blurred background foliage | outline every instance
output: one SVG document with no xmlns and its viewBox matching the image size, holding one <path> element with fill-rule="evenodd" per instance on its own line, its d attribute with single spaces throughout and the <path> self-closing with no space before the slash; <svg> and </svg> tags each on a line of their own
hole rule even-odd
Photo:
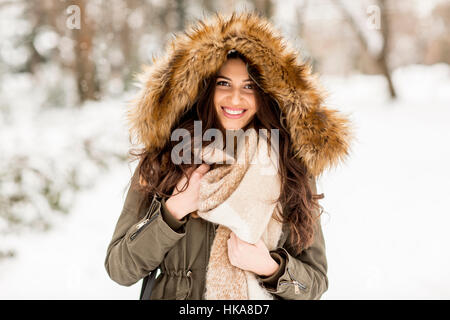
<svg viewBox="0 0 450 320">
<path fill-rule="evenodd" d="M 264 0 L 233 1 L 227 0 L 77 0 L 0 0 L 0 233 L 8 233 L 31 229 L 46 230 L 51 226 L 50 213 L 68 213 L 78 191 L 93 184 L 97 176 L 114 161 L 127 161 L 128 142 L 121 138 L 120 128 L 112 128 L 109 103 L 123 107 L 127 93 L 135 90 L 134 81 L 143 64 L 151 63 L 152 57 L 161 55 L 168 40 L 196 19 L 218 12 L 229 13 L 233 10 L 255 10 L 270 18 L 319 74 L 345 76 L 356 73 L 382 75 L 386 81 L 386 91 L 393 100 L 397 97 L 396 86 L 391 76 L 392 70 L 399 67 L 414 64 L 430 65 L 438 63 L 450 63 L 450 1 L 388 0 L 288 0 L 284 1 Z"/>
<path fill-rule="evenodd" d="M 229 13 L 232 9 L 238 11 L 245 8 L 259 11 L 273 21 L 314 64 L 315 70 L 321 73 L 346 74 L 353 72 L 388 74 L 390 69 L 409 64 L 434 64 L 440 62 L 450 63 L 450 35 L 450 1 L 388 0 L 368 0 L 354 1 L 332 0 L 311 0 L 285 1 L 263 0 L 234 1 L 226 0 L 88 0 L 42 0 L 38 1 L 4 0 L 0 2 L 1 25 L 0 68 L 2 73 L 28 73 L 40 78 L 40 82 L 48 82 L 47 102 L 58 107 L 69 106 L 80 106 L 85 100 L 99 100 L 106 96 L 119 94 L 132 86 L 133 76 L 140 68 L 143 63 L 150 63 L 152 55 L 160 54 L 166 42 L 177 32 L 182 30 L 192 21 L 217 11 Z M 53 77 L 43 76 L 48 68 Z"/>
</svg>

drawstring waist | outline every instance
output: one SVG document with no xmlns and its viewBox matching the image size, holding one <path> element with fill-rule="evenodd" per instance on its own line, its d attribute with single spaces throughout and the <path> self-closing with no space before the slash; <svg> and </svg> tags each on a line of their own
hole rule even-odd
<svg viewBox="0 0 450 320">
<path fill-rule="evenodd" d="M 193 272 L 189 269 L 190 270 L 169 270 L 161 268 L 161 273 L 163 274 L 167 274 L 168 276 L 177 277 L 190 277 L 192 273 Z"/>
<path fill-rule="evenodd" d="M 192 289 L 192 283 L 193 285 L 192 276 L 192 271 L 190 270 L 165 270 L 161 269 L 161 274 L 166 274 L 167 276 L 174 277 L 180 277 L 186 279 L 187 283 L 188 290 L 185 294 L 183 293 L 177 294 L 177 298 L 175 299 L 182 299 L 180 300 L 186 299 L 190 296 Z"/>
</svg>

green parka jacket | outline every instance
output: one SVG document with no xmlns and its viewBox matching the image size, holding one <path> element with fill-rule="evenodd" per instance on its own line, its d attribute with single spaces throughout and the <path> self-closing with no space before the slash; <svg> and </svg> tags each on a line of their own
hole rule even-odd
<svg viewBox="0 0 450 320">
<path fill-rule="evenodd" d="M 279 109 L 280 121 L 290 136 L 290 147 L 293 157 L 304 164 L 312 177 L 317 177 L 326 169 L 338 163 L 348 154 L 350 133 L 350 122 L 337 111 L 327 108 L 316 77 L 311 73 L 311 68 L 300 60 L 298 54 L 285 40 L 269 21 L 254 12 L 242 12 L 225 16 L 218 14 L 192 25 L 183 32 L 177 33 L 167 46 L 167 54 L 159 58 L 154 58 L 153 63 L 141 75 L 142 87 L 138 97 L 130 105 L 127 114 L 131 139 L 135 144 L 143 145 L 148 152 L 158 152 L 170 142 L 171 135 L 181 117 L 189 110 L 195 107 L 208 79 L 216 75 L 231 50 L 238 51 L 257 72 L 254 80 L 260 88 L 274 100 Z M 151 299 L 202 299 L 205 283 L 206 268 L 216 227 L 202 219 L 189 216 L 178 222 L 165 208 L 165 199 L 143 195 L 134 190 L 132 183 L 107 252 L 105 264 L 109 276 L 119 284 L 127 286 L 134 284 L 159 266 L 162 274 L 157 278 Z M 272 276 L 260 280 L 279 299 L 318 299 L 327 290 L 328 282 L 324 240 L 321 228 L 318 224 L 314 245 L 295 256 L 289 245 L 289 233 L 285 225 L 282 240 L 271 254 L 280 264 L 279 270 Z M 315 193 L 315 178 L 310 185 Z"/>
<path fill-rule="evenodd" d="M 208 263 L 211 246 L 214 239 L 216 225 L 200 218 L 194 218 L 188 215 L 180 221 L 173 217 L 165 206 L 165 199 L 154 196 L 150 199 L 135 189 L 138 177 L 136 169 L 119 219 L 107 251 L 105 267 L 112 280 L 124 286 L 131 286 L 159 267 L 162 273 L 157 277 L 150 299 L 202 299 L 205 287 L 206 267 Z M 272 251 L 271 255 L 280 265 L 279 271 L 267 278 L 260 278 L 265 287 L 278 299 L 319 299 L 328 288 L 327 265 L 324 238 L 319 224 L 313 245 L 295 256 L 287 241 L 288 233 L 287 224 L 283 228 L 284 236 L 281 238 L 277 249 Z M 315 182 L 311 186 L 316 193 Z"/>
</svg>

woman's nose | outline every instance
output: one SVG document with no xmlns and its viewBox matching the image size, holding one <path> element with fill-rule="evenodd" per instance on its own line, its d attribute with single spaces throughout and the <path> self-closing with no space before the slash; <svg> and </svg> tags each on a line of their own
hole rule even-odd
<svg viewBox="0 0 450 320">
<path fill-rule="evenodd" d="M 239 89 L 237 88 L 238 89 L 234 89 L 232 93 L 232 97 L 231 101 L 234 107 L 235 106 L 239 106 L 241 102 L 241 97 Z"/>
</svg>

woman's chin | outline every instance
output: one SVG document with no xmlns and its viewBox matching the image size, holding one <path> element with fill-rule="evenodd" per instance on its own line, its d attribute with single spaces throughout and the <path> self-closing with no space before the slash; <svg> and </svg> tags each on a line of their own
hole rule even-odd
<svg viewBox="0 0 450 320">
<path fill-rule="evenodd" d="M 240 126 L 225 126 L 225 129 L 228 130 L 238 130 L 243 128 Z"/>
<path fill-rule="evenodd" d="M 224 128 L 227 130 L 235 131 L 243 128 L 243 126 L 234 126 L 236 125 L 232 126 L 233 125 L 227 126 L 225 124 Z"/>
<path fill-rule="evenodd" d="M 229 119 L 226 120 L 228 121 L 222 121 L 222 126 L 227 130 L 237 130 L 242 129 L 245 127 L 248 122 L 249 121 L 242 121 L 242 119 L 239 120 L 241 121 L 229 121 Z"/>
</svg>

